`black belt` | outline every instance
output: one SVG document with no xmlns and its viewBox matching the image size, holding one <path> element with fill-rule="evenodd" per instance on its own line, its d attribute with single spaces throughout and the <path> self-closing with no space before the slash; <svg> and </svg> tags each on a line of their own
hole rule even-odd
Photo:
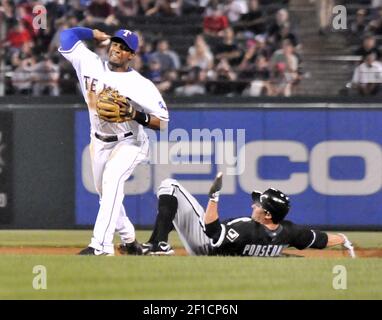
<svg viewBox="0 0 382 320">
<path fill-rule="evenodd" d="M 118 137 L 117 135 L 111 136 L 103 136 L 99 135 L 96 131 L 95 136 L 96 138 L 102 141 L 107 142 L 114 142 L 119 140 L 119 135 Z M 121 136 L 120 138 L 125 138 L 133 135 L 133 133 L 132 132 L 128 132 Z"/>
</svg>

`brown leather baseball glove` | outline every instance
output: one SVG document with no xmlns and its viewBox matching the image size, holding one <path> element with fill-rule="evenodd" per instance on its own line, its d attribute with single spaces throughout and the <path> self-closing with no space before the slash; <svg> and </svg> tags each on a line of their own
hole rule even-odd
<svg viewBox="0 0 382 320">
<path fill-rule="evenodd" d="M 128 121 L 132 119 L 134 115 L 135 109 L 126 97 L 122 96 L 118 91 L 109 87 L 107 87 L 98 94 L 96 105 L 96 110 L 99 117 L 105 121 L 119 123 Z"/>
</svg>

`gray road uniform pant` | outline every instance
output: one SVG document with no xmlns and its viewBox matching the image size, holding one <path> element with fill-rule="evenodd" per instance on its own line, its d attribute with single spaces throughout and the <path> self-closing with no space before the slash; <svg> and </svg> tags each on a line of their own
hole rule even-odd
<svg viewBox="0 0 382 320">
<path fill-rule="evenodd" d="M 188 254 L 193 255 L 208 255 L 211 251 L 210 239 L 206 235 L 204 231 L 205 230 L 204 219 L 205 212 L 202 206 L 198 202 L 177 180 L 171 179 L 164 179 L 158 188 L 157 197 L 164 195 L 171 195 L 176 197 L 178 202 L 178 207 L 177 212 L 173 221 L 174 226 Z"/>
</svg>

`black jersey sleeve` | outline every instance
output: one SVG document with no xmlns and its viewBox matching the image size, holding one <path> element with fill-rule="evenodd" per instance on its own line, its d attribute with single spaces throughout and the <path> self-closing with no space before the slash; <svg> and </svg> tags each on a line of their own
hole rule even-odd
<svg viewBox="0 0 382 320">
<path fill-rule="evenodd" d="M 226 228 L 224 223 L 221 223 L 219 219 L 218 219 L 213 222 L 205 225 L 206 229 L 206 235 L 211 239 L 211 243 L 212 247 L 219 247 L 222 243 L 226 235 Z"/>
<path fill-rule="evenodd" d="M 213 222 L 205 225 L 206 230 L 205 232 L 206 234 L 213 242 L 217 242 L 220 236 L 222 231 L 222 227 L 219 219 L 218 219 Z"/>
<path fill-rule="evenodd" d="M 292 224 L 291 228 L 292 234 L 290 245 L 300 250 L 310 248 L 322 249 L 326 247 L 328 241 L 328 237 L 326 233 L 318 230 L 314 230 L 309 228 L 296 225 Z"/>
<path fill-rule="evenodd" d="M 221 227 L 220 231 L 219 236 L 216 240 L 211 243 L 212 247 L 217 249 L 218 248 L 222 250 L 226 254 L 230 252 L 236 252 L 235 247 L 240 245 L 249 238 L 249 235 L 252 231 L 252 227 L 250 223 L 253 219 L 246 217 L 241 217 L 228 220 L 221 222 L 220 227 Z"/>
<path fill-rule="evenodd" d="M 211 240 L 211 246 L 216 249 L 223 250 L 225 254 L 226 252 L 227 243 L 229 247 L 228 251 L 235 251 L 231 248 L 241 243 L 243 238 L 247 238 L 248 234 L 251 230 L 251 227 L 247 224 L 253 219 L 246 217 L 241 218 L 235 218 L 227 220 L 222 222 L 218 219 L 211 223 L 205 225 L 206 229 L 205 233 Z M 221 248 L 225 248 L 224 250 Z"/>
</svg>

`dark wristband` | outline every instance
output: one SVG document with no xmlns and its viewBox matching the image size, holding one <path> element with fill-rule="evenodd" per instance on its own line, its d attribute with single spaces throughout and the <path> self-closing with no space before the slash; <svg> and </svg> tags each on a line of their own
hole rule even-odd
<svg viewBox="0 0 382 320">
<path fill-rule="evenodd" d="M 221 231 L 221 225 L 219 219 L 218 219 L 213 222 L 205 225 L 205 232 L 208 237 L 214 239 L 212 240 L 217 241 L 219 238 Z"/>
<path fill-rule="evenodd" d="M 142 112 L 136 110 L 136 113 L 134 119 L 135 121 L 144 126 L 148 126 L 150 122 L 151 116 L 150 118 L 150 114 L 149 114 Z"/>
</svg>

